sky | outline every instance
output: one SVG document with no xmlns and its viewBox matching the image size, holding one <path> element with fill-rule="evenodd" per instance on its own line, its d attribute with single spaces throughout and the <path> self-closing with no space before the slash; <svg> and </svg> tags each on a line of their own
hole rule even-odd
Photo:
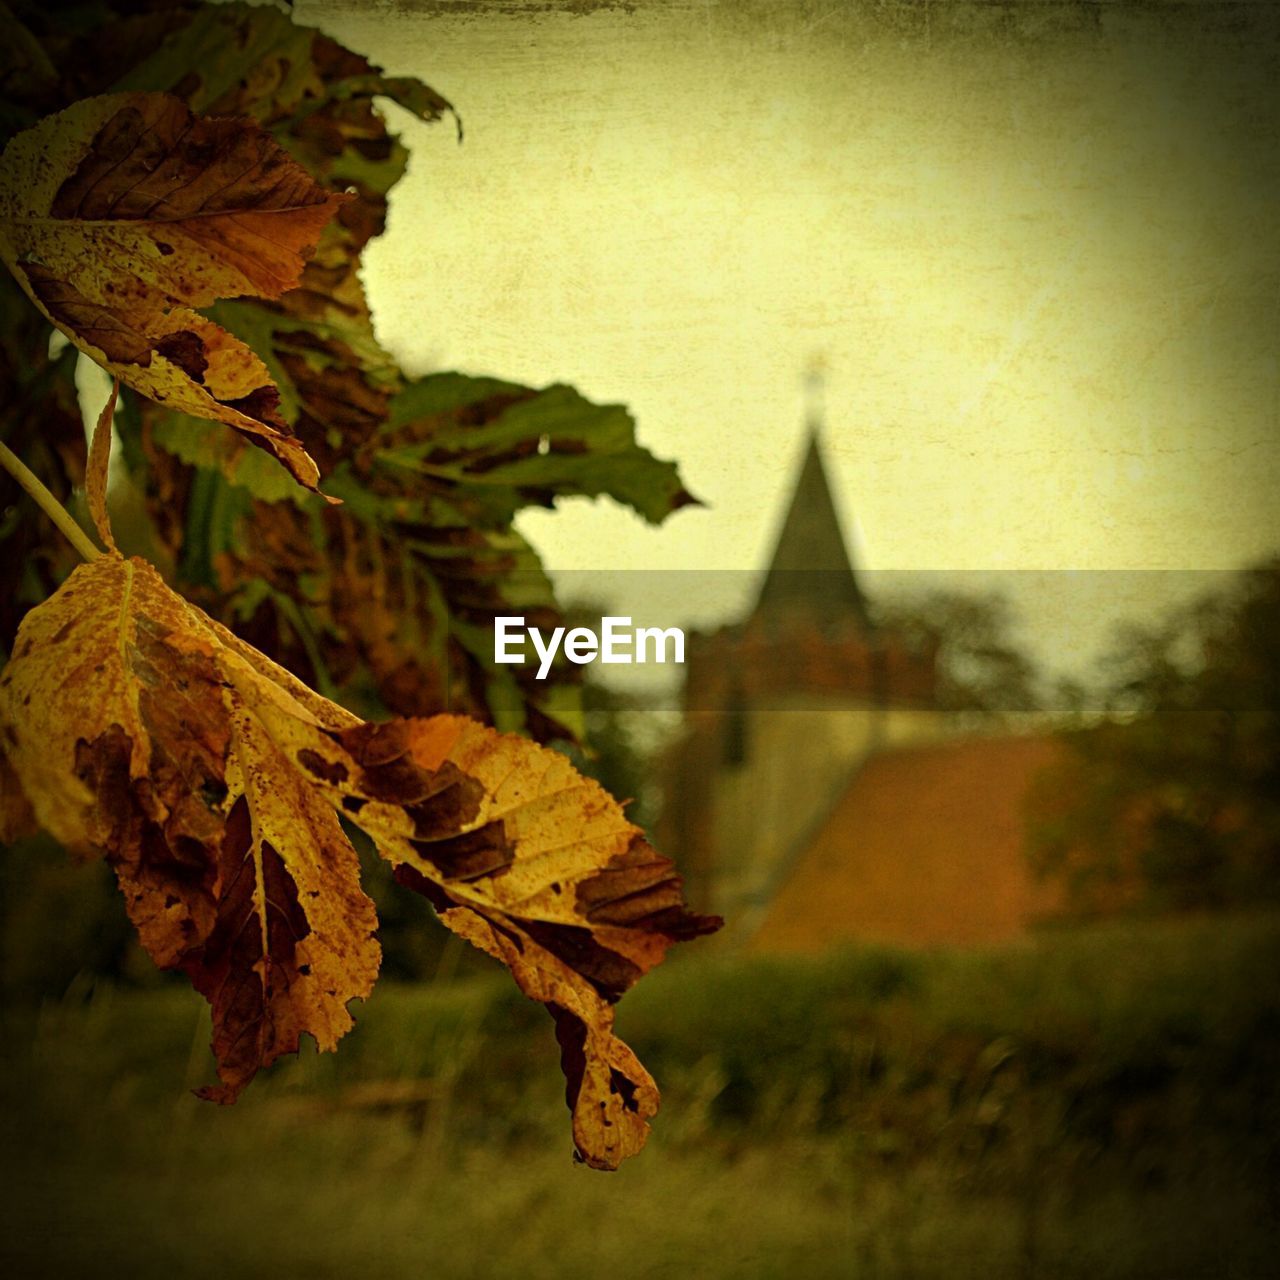
<svg viewBox="0 0 1280 1280">
<path fill-rule="evenodd" d="M 365 277 L 382 340 L 411 371 L 454 368 L 532 383 L 571 382 L 591 398 L 628 404 L 649 449 L 680 460 L 687 486 L 705 502 L 654 530 L 608 500 L 523 515 L 521 525 L 553 570 L 733 571 L 744 584 L 765 563 L 804 444 L 802 374 L 816 357 L 826 366 L 824 447 L 847 532 L 862 568 L 982 575 L 1043 610 L 1056 591 L 1061 613 L 1104 617 L 1189 590 L 1205 571 L 1232 569 L 1280 548 L 1280 290 L 1280 131 L 1272 82 L 1280 75 L 1280 28 L 1259 5 L 865 4 L 791 0 L 688 3 L 298 3 L 297 20 L 317 24 L 394 72 L 419 75 L 458 106 L 466 136 L 389 111 L 412 151 L 411 171 L 394 194 L 388 233 L 366 252 Z"/>
</svg>

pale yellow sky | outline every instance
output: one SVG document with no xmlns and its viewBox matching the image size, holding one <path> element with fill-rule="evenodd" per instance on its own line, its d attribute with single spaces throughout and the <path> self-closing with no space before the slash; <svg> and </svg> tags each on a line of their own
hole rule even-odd
<svg viewBox="0 0 1280 1280">
<path fill-rule="evenodd" d="M 1215 34 L 1189 9 L 1171 17 L 1102 8 L 1101 27 L 1033 38 L 950 34 L 964 6 L 933 5 L 933 24 L 877 25 L 855 5 L 663 3 L 575 14 L 515 7 L 298 2 L 294 10 L 397 72 L 418 74 L 458 104 L 467 132 L 460 148 L 448 128 L 405 125 L 414 163 L 394 198 L 390 232 L 369 251 L 366 275 L 382 338 L 409 368 L 456 367 L 536 383 L 567 379 L 592 397 L 628 403 L 653 451 L 681 459 L 688 486 L 710 504 L 652 531 L 610 503 L 577 502 L 521 522 L 554 568 L 755 568 L 762 563 L 801 445 L 801 372 L 815 351 L 829 363 L 827 451 L 847 522 L 858 521 L 863 562 L 874 569 L 1229 568 L 1280 547 L 1280 375 L 1278 371 L 1280 132 L 1275 110 L 1276 36 Z"/>
</svg>

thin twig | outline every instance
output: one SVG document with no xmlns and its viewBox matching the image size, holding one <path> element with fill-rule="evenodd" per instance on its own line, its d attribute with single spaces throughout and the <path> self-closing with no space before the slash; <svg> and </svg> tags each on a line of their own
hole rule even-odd
<svg viewBox="0 0 1280 1280">
<path fill-rule="evenodd" d="M 86 561 L 93 561 L 102 554 L 93 544 L 84 531 L 39 479 L 6 444 L 0 441 L 0 463 L 62 532 Z"/>
</svg>

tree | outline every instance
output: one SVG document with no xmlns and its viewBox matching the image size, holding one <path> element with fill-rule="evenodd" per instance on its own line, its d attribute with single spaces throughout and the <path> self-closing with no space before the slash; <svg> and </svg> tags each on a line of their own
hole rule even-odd
<svg viewBox="0 0 1280 1280">
<path fill-rule="evenodd" d="M 345 824 L 360 827 L 404 887 L 423 895 L 446 925 L 508 966 L 523 992 L 547 1006 L 555 1022 L 579 1154 L 606 1169 L 641 1147 L 658 1100 L 654 1082 L 612 1031 L 612 1004 L 677 941 L 717 927 L 684 907 L 678 875 L 604 791 L 538 742 L 577 740 L 582 720 L 576 685 L 522 679 L 494 665 L 487 628 L 496 612 L 557 617 L 551 585 L 511 522 L 521 506 L 607 493 L 657 522 L 688 500 L 674 467 L 639 448 L 625 409 L 590 404 L 569 387 L 536 388 L 449 373 L 409 379 L 378 345 L 358 272 L 361 249 L 379 231 L 406 157 L 374 106 L 383 95 L 430 122 L 453 108 L 417 79 L 387 77 L 358 54 L 268 8 L 171 0 L 99 0 L 64 16 L 28 2 L 4 12 L 0 251 L 11 277 L 0 290 L 0 391 L 4 391 L 0 641 L 9 655 L 0 683 L 0 836 L 38 827 L 111 866 L 143 945 L 161 967 L 182 971 L 211 1003 L 220 1082 L 201 1094 L 231 1103 L 254 1075 L 309 1034 L 330 1050 L 351 1025 L 348 1001 L 367 995 L 380 967 L 375 916 Z M 73 374 L 87 356 L 114 382 L 86 453 Z"/>
<path fill-rule="evenodd" d="M 937 697 L 943 709 L 989 717 L 1037 710 L 1040 706 L 1037 667 L 1012 637 L 1013 615 L 1007 600 L 1002 595 L 933 590 L 919 596 L 885 601 L 877 609 L 876 620 L 888 633 L 902 636 L 908 644 L 936 651 L 938 676 Z"/>
<path fill-rule="evenodd" d="M 1069 734 L 1070 758 L 1044 780 L 1038 800 L 1034 861 L 1041 874 L 1061 877 L 1080 911 L 1127 905 L 1157 908 L 1204 908 L 1273 900 L 1280 895 L 1280 559 L 1242 572 L 1230 586 L 1177 610 L 1159 625 L 1127 627 L 1107 662 L 1108 714 L 1101 722 Z"/>
</svg>

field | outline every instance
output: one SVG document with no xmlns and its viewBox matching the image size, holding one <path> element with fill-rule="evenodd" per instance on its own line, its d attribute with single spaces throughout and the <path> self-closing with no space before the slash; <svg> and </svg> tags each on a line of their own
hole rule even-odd
<svg viewBox="0 0 1280 1280">
<path fill-rule="evenodd" d="M 198 1103 L 189 1090 L 211 1078 L 204 1004 L 178 985 L 138 991 L 78 981 L 61 997 L 4 1014 L 4 1223 L 0 1265 L 10 1277 L 253 1277 L 760 1277 L 1259 1277 L 1277 1274 L 1280 1220 L 1280 919 L 1254 915 L 1103 926 L 1046 935 L 1026 948 L 987 952 L 853 952 L 814 964 L 690 957 L 651 976 L 622 1003 L 619 1026 L 665 1089 L 650 1149 L 612 1176 L 573 1165 L 550 1021 L 496 973 L 378 990 L 337 1055 L 304 1054 L 267 1073 L 233 1109 Z"/>
</svg>

